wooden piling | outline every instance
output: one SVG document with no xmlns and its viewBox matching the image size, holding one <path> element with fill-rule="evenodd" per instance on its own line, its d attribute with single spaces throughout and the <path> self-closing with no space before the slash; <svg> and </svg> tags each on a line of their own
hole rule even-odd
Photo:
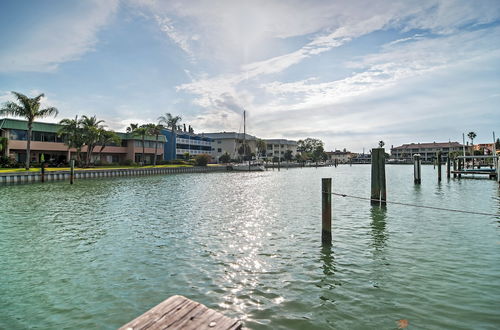
<svg viewBox="0 0 500 330">
<path fill-rule="evenodd" d="M 450 179 L 451 173 L 451 163 L 450 154 L 448 153 L 446 164 L 447 172 L 447 178 Z"/>
<path fill-rule="evenodd" d="M 456 172 L 457 170 L 457 159 L 453 158 L 453 178 L 456 178 L 457 176 Z"/>
<path fill-rule="evenodd" d="M 332 187 L 331 189 L 332 179 L 330 178 L 322 178 L 322 245 L 331 245 L 332 240 L 331 227 L 331 199 Z"/>
<path fill-rule="evenodd" d="M 496 168 L 497 176 L 497 181 L 500 185 L 500 157 L 498 157 L 497 160 Z"/>
<path fill-rule="evenodd" d="M 442 181 L 441 180 L 441 168 L 442 158 L 441 151 L 438 151 L 437 155 L 437 159 L 438 175 L 438 182 Z"/>
<path fill-rule="evenodd" d="M 75 162 L 74 160 L 70 160 L 70 184 L 73 184 L 74 182 L 74 168 Z"/>
<path fill-rule="evenodd" d="M 414 157 L 414 184 L 421 184 L 421 165 L 420 154 L 415 154 Z"/>
<path fill-rule="evenodd" d="M 42 162 L 41 165 L 41 182 L 44 183 L 45 181 L 45 162 Z"/>
<path fill-rule="evenodd" d="M 372 149 L 371 186 L 371 204 L 386 204 L 386 191 L 385 168 L 385 148 L 376 148 Z"/>
</svg>

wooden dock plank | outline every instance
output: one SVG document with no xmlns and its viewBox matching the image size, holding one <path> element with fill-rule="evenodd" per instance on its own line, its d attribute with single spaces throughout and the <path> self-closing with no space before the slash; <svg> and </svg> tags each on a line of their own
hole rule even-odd
<svg viewBox="0 0 500 330">
<path fill-rule="evenodd" d="M 231 319 L 216 311 L 208 308 L 202 304 L 188 299 L 182 296 L 177 295 L 169 298 L 151 309 L 135 319 L 122 326 L 119 330 L 149 330 L 172 329 L 181 329 L 188 330 L 201 329 L 212 330 L 216 329 L 233 330 L 237 330 L 242 329 L 242 323 L 238 320 Z"/>
</svg>

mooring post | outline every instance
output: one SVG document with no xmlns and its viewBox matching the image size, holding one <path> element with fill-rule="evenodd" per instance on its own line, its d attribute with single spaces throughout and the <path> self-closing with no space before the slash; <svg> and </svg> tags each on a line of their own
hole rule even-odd
<svg viewBox="0 0 500 330">
<path fill-rule="evenodd" d="M 372 150 L 372 154 L 371 181 L 371 204 L 386 204 L 386 193 L 385 170 L 385 148 L 374 148 Z"/>
<path fill-rule="evenodd" d="M 447 178 L 449 179 L 451 175 L 451 164 L 450 153 L 448 153 L 446 164 L 447 168 Z"/>
<path fill-rule="evenodd" d="M 437 156 L 438 175 L 438 182 L 442 181 L 441 180 L 441 168 L 442 158 L 441 151 L 438 151 Z"/>
<path fill-rule="evenodd" d="M 500 185 L 500 157 L 497 157 L 497 162 L 496 166 L 497 174 L 497 181 Z"/>
<path fill-rule="evenodd" d="M 415 154 L 414 157 L 414 184 L 421 184 L 421 165 L 420 154 Z"/>
<path fill-rule="evenodd" d="M 41 165 L 41 182 L 44 183 L 45 181 L 45 162 L 42 162 Z"/>
<path fill-rule="evenodd" d="M 456 178 L 457 176 L 456 172 L 457 170 L 457 160 L 454 156 L 453 161 L 453 178 Z"/>
<path fill-rule="evenodd" d="M 331 227 L 331 209 L 332 187 L 331 189 L 332 182 L 332 178 L 322 178 L 322 245 L 331 245 L 332 240 Z"/>
<path fill-rule="evenodd" d="M 70 184 L 73 184 L 74 182 L 74 170 L 75 160 L 70 160 Z"/>
</svg>

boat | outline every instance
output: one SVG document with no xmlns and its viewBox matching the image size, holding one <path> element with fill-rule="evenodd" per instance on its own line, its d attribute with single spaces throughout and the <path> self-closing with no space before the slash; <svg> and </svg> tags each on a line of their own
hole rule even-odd
<svg viewBox="0 0 500 330">
<path fill-rule="evenodd" d="M 265 168 L 263 164 L 258 163 L 254 163 L 250 160 L 246 163 L 244 162 L 230 165 L 231 169 L 237 171 L 265 171 Z M 242 145 L 246 145 L 246 111 L 244 111 L 243 114 L 244 130 L 243 137 L 243 141 Z"/>
</svg>

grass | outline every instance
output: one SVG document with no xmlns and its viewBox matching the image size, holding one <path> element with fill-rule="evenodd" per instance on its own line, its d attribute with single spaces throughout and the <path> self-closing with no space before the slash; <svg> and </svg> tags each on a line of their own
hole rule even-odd
<svg viewBox="0 0 500 330">
<path fill-rule="evenodd" d="M 144 166 L 122 166 L 116 165 L 118 166 L 105 166 L 89 168 L 75 168 L 75 170 L 93 171 L 94 170 L 118 169 L 136 169 L 157 168 L 171 168 L 188 167 L 192 167 L 192 165 L 160 165 L 152 166 L 154 165 Z M 28 171 L 23 168 L 0 168 L 0 173 L 14 173 L 39 172 L 41 168 L 30 168 Z M 68 171 L 71 169 L 68 167 L 64 167 L 56 168 L 48 167 L 46 171 Z"/>
</svg>

